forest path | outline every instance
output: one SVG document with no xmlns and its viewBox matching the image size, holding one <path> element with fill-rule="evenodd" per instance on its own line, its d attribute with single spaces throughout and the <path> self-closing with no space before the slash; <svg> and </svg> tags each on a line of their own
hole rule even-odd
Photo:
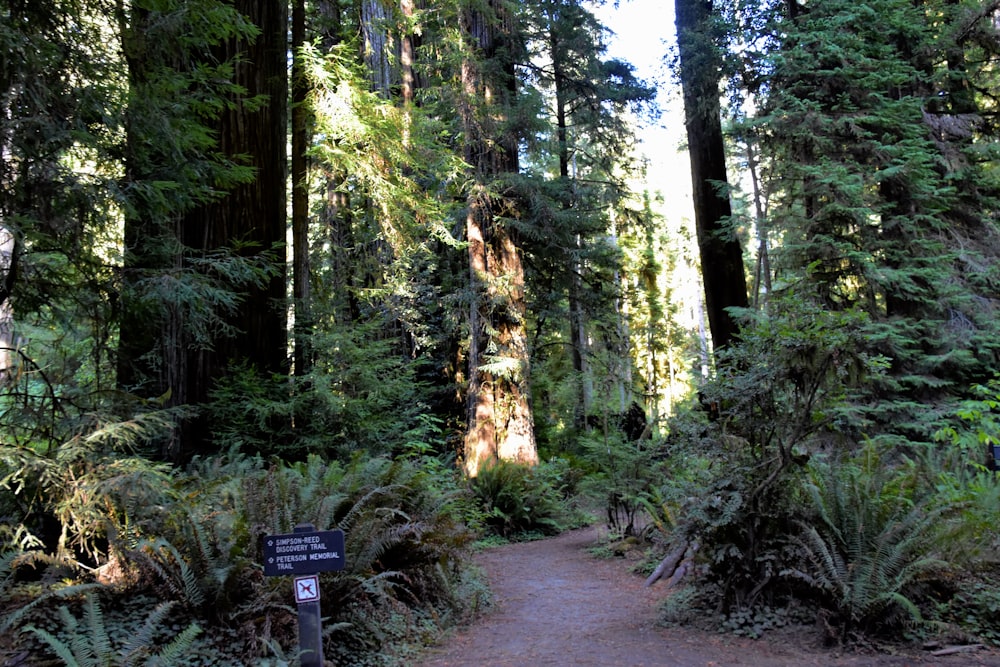
<svg viewBox="0 0 1000 667">
<path fill-rule="evenodd" d="M 899 666 L 920 665 L 1000 667 L 1000 655 L 989 651 L 932 658 L 929 654 L 899 655 L 838 656 L 811 645 L 812 638 L 753 640 L 680 628 L 662 628 L 656 623 L 660 603 L 668 594 L 662 581 L 647 589 L 642 577 L 629 572 L 627 561 L 598 559 L 587 551 L 599 541 L 599 529 L 593 526 L 541 541 L 505 545 L 479 553 L 475 559 L 486 571 L 495 600 L 494 607 L 470 627 L 449 636 L 442 645 L 428 652 L 414 667 L 686 667 Z"/>
</svg>

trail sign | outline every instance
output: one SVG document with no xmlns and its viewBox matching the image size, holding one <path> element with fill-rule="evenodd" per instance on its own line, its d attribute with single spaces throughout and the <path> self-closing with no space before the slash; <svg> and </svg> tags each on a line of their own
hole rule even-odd
<svg viewBox="0 0 1000 667">
<path fill-rule="evenodd" d="M 345 566 L 344 549 L 344 534 L 342 530 L 317 531 L 312 523 L 297 524 L 294 533 L 263 536 L 261 542 L 263 554 L 265 576 L 298 575 L 294 580 L 294 590 L 298 611 L 299 635 L 299 664 L 303 667 L 323 667 L 323 660 L 319 572 L 343 570 Z"/>
<path fill-rule="evenodd" d="M 329 530 L 292 533 L 264 536 L 262 541 L 264 561 L 264 575 L 271 576 L 313 574 L 323 572 L 343 570 L 345 566 L 344 551 L 344 534 L 342 530 Z"/>
<path fill-rule="evenodd" d="M 299 604 L 318 601 L 320 598 L 319 579 L 318 575 L 313 574 L 295 578 L 295 593 L 296 603 Z"/>
</svg>

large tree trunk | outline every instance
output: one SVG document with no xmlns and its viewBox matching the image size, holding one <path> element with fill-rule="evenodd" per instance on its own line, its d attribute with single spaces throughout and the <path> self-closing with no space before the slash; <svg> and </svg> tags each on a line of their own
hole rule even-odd
<svg viewBox="0 0 1000 667">
<path fill-rule="evenodd" d="M 568 301 L 570 334 L 573 367 L 577 389 L 577 405 L 574 414 L 574 425 L 579 428 L 583 426 L 591 406 L 591 398 L 587 348 L 586 321 L 583 303 L 583 268 L 581 258 L 584 243 L 578 233 L 574 238 L 574 245 L 567 257 L 569 273 Z M 553 84 L 555 95 L 556 127 L 558 146 L 559 177 L 567 186 L 571 183 L 565 64 L 563 60 L 565 51 L 562 47 L 557 22 L 560 18 L 555 10 L 548 15 L 549 25 L 549 46 L 553 72 Z M 565 206 L 570 209 L 577 204 L 574 192 Z M 576 186 L 570 186 L 572 194 Z"/>
<path fill-rule="evenodd" d="M 371 79 L 372 88 L 384 98 L 389 100 L 395 79 L 391 60 L 395 47 L 389 31 L 390 12 L 383 0 L 361 0 L 361 10 L 362 58 Z"/>
<path fill-rule="evenodd" d="M 127 390 L 145 381 L 143 395 L 162 395 L 170 406 L 204 404 L 213 386 L 233 363 L 248 362 L 263 373 L 287 372 L 285 269 L 282 247 L 286 231 L 286 198 L 287 6 L 283 0 L 235 0 L 232 6 L 262 30 L 254 41 L 232 38 L 213 47 L 213 62 L 233 61 L 233 83 L 244 88 L 217 116 L 204 122 L 217 138 L 213 153 L 250 168 L 254 178 L 226 187 L 222 197 L 155 220 L 134 214 L 125 220 L 126 285 L 136 285 L 145 279 L 201 272 L 206 283 L 218 283 L 225 272 L 212 264 L 217 252 L 234 250 L 255 263 L 268 265 L 269 278 L 261 283 L 230 276 L 220 280 L 238 291 L 236 305 L 224 315 L 232 336 L 213 329 L 196 341 L 192 335 L 193 320 L 203 315 L 183 299 L 165 300 L 165 311 L 151 322 L 140 298 L 124 305 L 118 382 Z M 163 454 L 176 460 L 207 449 L 212 432 L 203 419 L 186 420 Z M 145 35 L 138 29 L 126 36 L 131 81 L 138 86 L 152 70 L 142 43 Z M 128 178 L 140 183 L 156 177 L 157 165 L 130 153 Z M 131 150 L 150 152 L 143 144 L 142 128 L 129 126 Z M 159 348 L 158 362 L 141 370 L 145 357 Z M 169 161 L 171 156 L 156 154 L 156 159 Z M 176 62 L 181 72 L 191 64 Z M 199 307 L 216 308 L 217 304 L 209 303 Z"/>
<path fill-rule="evenodd" d="M 216 203 L 196 209 L 182 221 L 182 240 L 186 247 L 209 252 L 247 242 L 255 245 L 244 251 L 248 254 L 268 252 L 284 243 L 286 234 L 286 114 L 288 90 L 287 71 L 287 3 L 282 0 L 235 0 L 234 6 L 262 31 L 253 43 L 229 41 L 221 54 L 223 60 L 242 55 L 235 67 L 235 79 L 247 92 L 222 114 L 218 123 L 219 150 L 226 156 L 245 156 L 256 175 L 251 182 L 239 185 Z M 177 381 L 183 395 L 177 397 L 177 403 L 203 403 L 216 380 L 223 376 L 229 363 L 248 361 L 262 373 L 283 373 L 287 371 L 285 264 L 282 252 L 273 263 L 274 274 L 263 287 L 250 286 L 233 319 L 238 335 L 218 341 L 213 349 L 188 351 L 186 376 Z M 195 448 L 199 448 L 204 430 L 191 428 L 186 434 Z M 266 100 L 261 106 L 247 101 L 263 95 Z"/>
<path fill-rule="evenodd" d="M 687 135 L 692 174 L 694 211 L 705 292 L 705 302 L 714 349 L 719 350 L 731 342 L 738 330 L 738 324 L 726 309 L 733 307 L 748 307 L 747 285 L 740 242 L 726 224 L 732 212 L 729 197 L 724 186 L 727 182 L 726 161 L 720 115 L 720 60 L 710 27 L 712 0 L 675 0 L 676 22 Z"/>
<path fill-rule="evenodd" d="M 470 316 L 469 378 L 467 402 L 468 424 L 464 456 L 466 472 L 474 477 L 483 465 L 498 459 L 533 464 L 538 462 L 528 388 L 529 363 L 525 317 L 524 277 L 520 254 L 513 232 L 501 221 L 501 215 L 514 213 L 503 198 L 489 193 L 499 176 L 518 171 L 517 139 L 500 127 L 514 99 L 515 81 L 509 45 L 500 43 L 512 37 L 510 18 L 499 0 L 489 0 L 490 16 L 472 9 L 462 16 L 462 28 L 475 49 L 462 64 L 461 77 L 464 99 L 461 111 L 465 134 L 465 159 L 474 168 L 475 184 L 470 195 L 466 224 L 472 297 Z"/>
</svg>

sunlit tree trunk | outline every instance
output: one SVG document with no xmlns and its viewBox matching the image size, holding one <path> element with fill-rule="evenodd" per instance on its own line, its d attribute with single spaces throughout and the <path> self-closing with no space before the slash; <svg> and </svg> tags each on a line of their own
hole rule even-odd
<svg viewBox="0 0 1000 667">
<path fill-rule="evenodd" d="M 519 249 L 512 231 L 501 218 L 514 213 L 503 196 L 495 191 L 499 177 L 518 171 L 517 139 L 501 127 L 516 93 L 511 51 L 512 23 L 501 1 L 489 0 L 488 12 L 470 9 L 462 15 L 462 29 L 474 48 L 461 65 L 462 105 L 461 112 L 465 135 L 465 159 L 474 170 L 475 182 L 469 197 L 466 225 L 471 286 L 469 372 L 467 401 L 468 431 L 465 440 L 465 469 L 473 477 L 484 464 L 497 459 L 533 464 L 538 462 L 528 390 L 529 367 L 525 314 L 524 273 Z"/>
<path fill-rule="evenodd" d="M 13 376 L 14 323 L 10 297 L 17 274 L 17 260 L 18 250 L 15 236 L 6 227 L 0 226 L 0 387 Z"/>
<path fill-rule="evenodd" d="M 411 108 L 415 102 L 415 92 L 418 86 L 418 80 L 415 65 L 419 37 L 413 27 L 416 9 L 414 0 L 400 0 L 400 12 L 403 19 L 403 26 L 400 39 L 400 55 L 399 59 L 401 84 L 400 91 L 404 112 L 407 116 L 404 131 L 403 141 L 405 146 L 409 147 L 411 140 Z"/>
<path fill-rule="evenodd" d="M 350 196 L 345 186 L 346 177 L 344 173 L 327 171 L 317 177 L 323 179 L 324 200 L 320 220 L 324 234 L 329 245 L 329 251 L 319 261 L 325 265 L 325 282 L 323 295 L 327 302 L 327 310 L 337 323 L 349 322 L 353 317 L 356 306 L 350 278 L 351 264 L 348 249 L 354 246 L 353 219 Z M 316 4 L 316 14 L 314 18 L 322 51 L 327 52 L 342 42 L 343 18 L 338 0 L 319 0 Z"/>
</svg>

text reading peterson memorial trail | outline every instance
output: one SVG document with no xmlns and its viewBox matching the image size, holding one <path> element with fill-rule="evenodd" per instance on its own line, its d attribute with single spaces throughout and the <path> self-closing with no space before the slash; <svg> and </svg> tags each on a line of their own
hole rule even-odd
<svg viewBox="0 0 1000 667">
<path fill-rule="evenodd" d="M 910 665 L 952 667 L 1000 667 L 1000 655 L 990 650 L 936 657 L 918 650 L 894 655 L 837 655 L 814 645 L 813 632 L 792 638 L 775 636 L 757 640 L 685 629 L 659 627 L 657 623 L 658 604 L 667 596 L 662 581 L 647 589 L 641 576 L 629 573 L 627 561 L 595 559 L 587 550 L 597 544 L 598 530 L 590 528 L 570 532 L 553 539 L 502 546 L 481 553 L 476 558 L 488 575 L 496 605 L 473 626 L 450 637 L 413 667 L 732 667 L 736 666 L 771 667 L 902 667 Z"/>
</svg>

